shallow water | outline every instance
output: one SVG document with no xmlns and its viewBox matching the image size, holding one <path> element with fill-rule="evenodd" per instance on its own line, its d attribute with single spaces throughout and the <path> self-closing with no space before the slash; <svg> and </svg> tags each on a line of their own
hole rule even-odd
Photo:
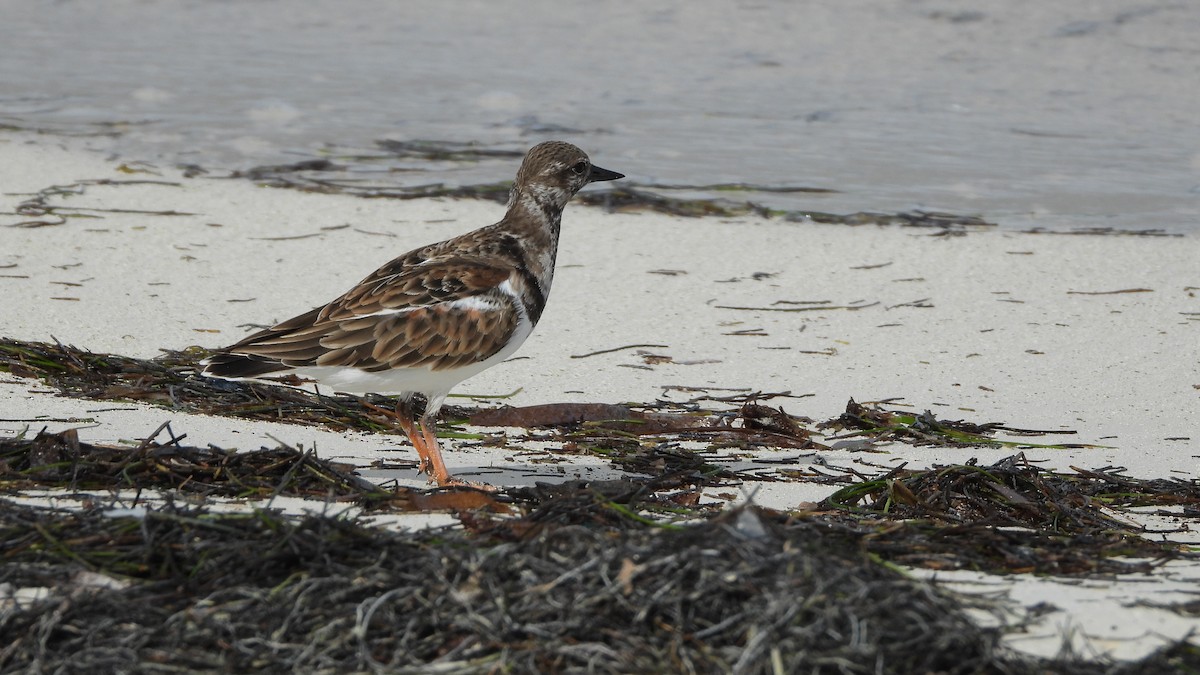
<svg viewBox="0 0 1200 675">
<path fill-rule="evenodd" d="M 980 215 L 1004 227 L 1158 229 L 1200 232 L 1200 46 L 1200 4 L 1139 4 L 1116 0 L 989 3 L 920 0 L 780 2 L 742 0 L 735 8 L 713 0 L 667 3 L 527 2 L 519 12 L 504 3 L 209 1 L 159 3 L 4 0 L 0 5 L 0 123 L 71 133 L 112 133 L 111 149 L 128 159 L 240 169 L 331 154 L 377 184 L 484 183 L 511 178 L 514 159 L 472 163 L 390 162 L 374 147 L 377 139 L 430 139 L 518 150 L 550 137 L 578 142 L 602 166 L 627 173 L 634 183 L 699 185 L 734 182 L 833 189 L 836 194 L 704 192 L 786 208 L 833 212 L 931 210 Z"/>
</svg>

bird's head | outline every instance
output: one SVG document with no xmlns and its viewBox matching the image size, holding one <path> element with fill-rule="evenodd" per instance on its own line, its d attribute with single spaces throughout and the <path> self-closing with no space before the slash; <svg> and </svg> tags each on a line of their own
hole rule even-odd
<svg viewBox="0 0 1200 675">
<path fill-rule="evenodd" d="M 591 182 L 606 181 L 622 178 L 622 174 L 593 165 L 586 153 L 572 144 L 560 141 L 549 141 L 538 144 L 528 151 L 518 172 L 513 193 L 527 195 L 543 207 L 562 209 L 570 199 L 585 185 Z"/>
</svg>

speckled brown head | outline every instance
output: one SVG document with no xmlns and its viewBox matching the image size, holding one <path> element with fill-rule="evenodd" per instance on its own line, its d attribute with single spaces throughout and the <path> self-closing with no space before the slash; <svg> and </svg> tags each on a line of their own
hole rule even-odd
<svg viewBox="0 0 1200 675">
<path fill-rule="evenodd" d="M 571 198 L 585 185 L 591 182 L 606 181 L 622 178 L 622 174 L 594 166 L 585 152 L 572 144 L 560 141 L 548 141 L 535 146 L 528 151 L 517 174 L 513 190 L 514 201 L 523 196 L 531 197 L 541 208 L 563 209 Z"/>
</svg>

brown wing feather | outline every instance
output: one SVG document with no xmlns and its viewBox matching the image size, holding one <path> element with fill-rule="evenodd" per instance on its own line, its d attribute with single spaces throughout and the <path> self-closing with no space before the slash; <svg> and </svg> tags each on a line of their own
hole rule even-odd
<svg viewBox="0 0 1200 675">
<path fill-rule="evenodd" d="M 424 306 L 476 296 L 495 288 L 509 278 L 513 271 L 512 267 L 470 257 L 450 256 L 439 259 L 426 259 L 415 252 L 396 260 L 373 273 L 350 291 L 327 306 L 324 318 L 337 320 L 389 310 Z"/>
<path fill-rule="evenodd" d="M 263 371 L 265 362 L 276 362 L 281 369 L 304 366 L 348 366 L 372 370 L 424 366 L 438 370 L 457 367 L 490 357 L 502 349 L 518 326 L 519 316 L 513 297 L 497 288 L 512 275 L 512 270 L 494 264 L 460 257 L 436 261 L 421 258 L 416 252 L 392 262 L 333 302 L 248 337 L 222 351 L 220 365 L 224 370 L 232 370 L 231 357 L 244 354 L 257 371 Z M 211 365 L 210 374 L 225 375 Z M 407 258 L 415 264 L 406 267 Z"/>
</svg>

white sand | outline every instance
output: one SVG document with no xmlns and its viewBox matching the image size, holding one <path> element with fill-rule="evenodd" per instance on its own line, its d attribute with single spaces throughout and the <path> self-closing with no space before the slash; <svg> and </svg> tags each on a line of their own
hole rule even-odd
<svg viewBox="0 0 1200 675">
<path fill-rule="evenodd" d="M 567 211 L 554 293 L 541 324 L 516 358 L 461 385 L 459 393 L 500 394 L 522 389 L 506 402 L 513 405 L 573 401 L 612 403 L 692 396 L 663 388 L 676 385 L 811 393 L 809 398 L 776 400 L 791 413 L 823 420 L 837 415 L 851 396 L 860 401 L 899 398 L 914 410 L 931 409 L 938 417 L 1080 433 L 1033 440 L 1092 443 L 1106 448 L 1025 451 L 1051 468 L 1125 466 L 1136 477 L 1195 477 L 1200 444 L 1200 238 L 1146 238 L 976 233 L 961 237 L 932 237 L 930 230 L 810 225 L 758 219 L 696 220 L 649 214 L 615 214 L 573 205 Z M 186 179 L 170 168 L 131 174 L 67 141 L 6 134 L 0 147 L 0 335 L 25 340 L 57 340 L 100 352 L 152 357 L 159 349 L 227 345 L 246 333 L 245 324 L 285 319 L 333 298 L 382 263 L 407 249 L 496 221 L 503 208 L 487 202 L 371 200 L 266 189 L 237 180 Z M 142 438 L 166 419 L 193 444 L 249 448 L 281 441 L 317 447 L 321 454 L 365 465 L 385 451 L 388 459 L 414 458 L 398 438 L 190 415 L 155 407 L 60 398 L 37 381 L 0 376 L 0 434 L 77 427 L 88 442 Z M 1117 582 L 1095 602 L 1078 600 L 1061 580 L 1017 580 L 1013 597 L 1045 599 L 1065 607 L 1043 622 L 1043 638 L 1018 646 L 1053 654 L 1062 624 L 1075 625 L 1094 638 L 1089 648 L 1122 657 L 1137 656 L 1200 625 L 1154 609 L 1121 615 L 1120 631 L 1092 621 L 1127 597 L 1196 582 L 1200 567 L 1176 565 L 1134 585 Z M 450 471 L 504 484 L 614 475 L 607 461 L 562 457 L 558 464 L 532 464 L 520 456 L 521 449 L 447 446 Z M 63 225 L 34 228 L 11 227 L 36 218 L 13 213 L 28 192 L 94 179 L 167 181 L 175 184 L 86 185 L 81 194 L 52 197 L 51 204 L 80 210 Z M 1008 456 L 1012 450 L 934 450 L 897 445 L 884 454 L 822 453 L 828 462 L 924 465 Z M 829 492 L 811 485 L 768 482 L 754 497 L 762 504 L 785 509 Z M 668 345 L 645 350 L 675 360 L 650 365 L 633 349 L 574 360 L 574 355 L 631 344 Z M 781 301 L 871 306 L 790 313 L 725 307 L 796 308 Z M 412 472 L 365 471 L 367 478 L 421 485 Z M 171 216 L 115 210 L 185 212 Z"/>
</svg>

